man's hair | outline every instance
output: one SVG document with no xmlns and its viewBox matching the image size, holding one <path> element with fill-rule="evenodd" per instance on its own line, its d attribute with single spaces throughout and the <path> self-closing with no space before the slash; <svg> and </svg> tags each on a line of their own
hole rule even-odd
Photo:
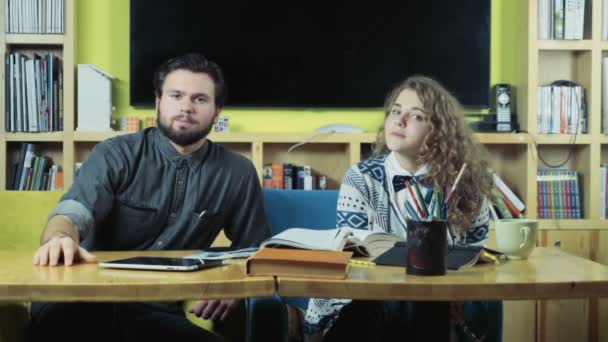
<svg viewBox="0 0 608 342">
<path fill-rule="evenodd" d="M 168 74 L 176 70 L 187 70 L 194 73 L 205 73 L 211 78 L 214 84 L 215 96 L 215 102 L 217 107 L 223 107 L 225 103 L 227 95 L 227 88 L 222 70 L 216 63 L 208 59 L 203 55 L 199 53 L 189 53 L 185 55 L 172 58 L 163 63 L 156 71 L 154 77 L 154 91 L 157 98 L 162 97 L 162 90 L 164 82 Z"/>
</svg>

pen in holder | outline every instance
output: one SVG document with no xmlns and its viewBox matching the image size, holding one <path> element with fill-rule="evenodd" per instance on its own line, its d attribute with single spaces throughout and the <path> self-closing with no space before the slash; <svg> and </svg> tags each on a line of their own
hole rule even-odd
<svg viewBox="0 0 608 342">
<path fill-rule="evenodd" d="M 406 274 L 431 276 L 436 275 L 445 275 L 447 272 L 447 252 L 448 248 L 447 237 L 447 221 L 418 221 L 407 219 L 407 245 L 408 249 L 406 259 Z"/>
</svg>

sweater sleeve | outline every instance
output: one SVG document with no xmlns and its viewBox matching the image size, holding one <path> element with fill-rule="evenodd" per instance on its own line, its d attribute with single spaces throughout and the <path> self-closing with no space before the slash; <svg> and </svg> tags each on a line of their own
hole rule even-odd
<svg viewBox="0 0 608 342">
<path fill-rule="evenodd" d="M 484 246 L 488 240 L 489 234 L 489 225 L 490 217 L 489 210 L 488 206 L 491 205 L 487 199 L 488 198 L 484 198 L 483 204 L 482 204 L 479 215 L 472 224 L 470 228 L 467 230 L 464 243 L 467 245 L 480 246 Z"/>
<path fill-rule="evenodd" d="M 347 172 L 342 182 L 340 189 L 337 206 L 337 210 L 336 227 L 349 227 L 357 229 L 370 229 L 369 224 L 369 213 L 370 209 L 369 194 L 363 175 L 354 164 Z"/>
</svg>

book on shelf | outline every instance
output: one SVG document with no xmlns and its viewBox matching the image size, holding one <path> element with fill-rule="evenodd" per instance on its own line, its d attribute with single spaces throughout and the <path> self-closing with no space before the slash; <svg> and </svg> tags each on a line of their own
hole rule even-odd
<svg viewBox="0 0 608 342">
<path fill-rule="evenodd" d="M 246 265 L 246 270 L 248 275 L 292 276 L 303 277 L 345 279 L 349 266 L 349 262 L 352 256 L 352 252 L 309 250 L 278 248 L 263 248 L 247 260 Z"/>
<path fill-rule="evenodd" d="M 538 5 L 538 39 L 557 39 L 578 40 L 583 39 L 584 33 L 585 11 L 585 0 L 539 0 Z"/>
<path fill-rule="evenodd" d="M 602 82 L 601 93 L 602 97 L 601 98 L 602 104 L 601 108 L 602 118 L 602 133 L 608 133 L 608 57 L 602 57 Z M 608 11 L 608 8 L 605 10 Z M 606 22 L 605 25 L 608 25 Z M 606 19 L 608 20 L 608 16 Z"/>
<path fill-rule="evenodd" d="M 584 16 L 585 0 L 564 0 L 564 39 L 576 40 L 583 39 Z"/>
<path fill-rule="evenodd" d="M 64 0 L 5 0 L 4 4 L 5 28 L 5 33 L 36 34 L 63 34 L 65 26 L 64 23 L 65 15 Z"/>
<path fill-rule="evenodd" d="M 262 184 L 263 188 L 273 188 L 272 175 L 272 168 L 271 164 L 265 164 L 263 167 Z"/>
<path fill-rule="evenodd" d="M 292 190 L 290 189 L 301 190 L 327 190 L 327 180 L 326 176 L 315 174 L 310 165 L 296 165 L 288 163 L 269 163 L 264 165 L 262 186 L 265 188 Z"/>
<path fill-rule="evenodd" d="M 587 114 L 586 93 L 585 88 L 571 81 L 556 81 L 549 85 L 539 86 L 538 91 L 538 112 L 537 119 L 538 133 L 547 134 L 570 134 L 577 133 L 579 134 L 587 132 Z"/>
<path fill-rule="evenodd" d="M 564 9 L 564 0 L 554 0 L 553 4 L 554 4 L 553 10 L 554 32 L 553 39 L 564 39 L 564 14 L 565 16 Z"/>
<path fill-rule="evenodd" d="M 498 175 L 494 170 L 490 170 L 493 180 L 494 184 L 503 196 L 507 198 L 517 210 L 517 211 L 522 212 L 525 210 L 525 204 L 521 200 L 506 184 Z"/>
<path fill-rule="evenodd" d="M 606 196 L 608 193 L 607 189 L 608 185 L 608 166 L 603 164 L 600 168 L 600 219 L 606 219 L 608 216 L 608 204 L 607 206 L 608 197 Z"/>
<path fill-rule="evenodd" d="M 502 195 L 495 186 L 491 189 L 492 199 L 491 204 L 496 208 L 496 212 L 499 216 L 499 218 L 504 219 L 510 219 L 514 218 L 512 213 L 507 206 Z"/>
<path fill-rule="evenodd" d="M 485 247 L 457 245 L 448 247 L 447 262 L 447 268 L 451 270 L 456 270 L 472 266 L 479 263 L 492 263 L 497 264 L 502 254 L 494 250 Z M 375 264 L 380 265 L 405 267 L 407 258 L 408 249 L 406 242 L 397 242 L 395 246 L 373 260 Z"/>
<path fill-rule="evenodd" d="M 503 201 L 506 207 L 511 214 L 514 218 L 523 218 L 523 214 L 519 211 L 511 201 L 501 193 L 503 195 L 502 198 Z"/>
<path fill-rule="evenodd" d="M 10 185 L 10 189 L 18 191 L 21 190 L 63 190 L 63 176 L 58 166 L 54 165 L 50 157 L 38 155 L 39 146 L 32 143 L 22 143 L 18 161 L 13 164 L 12 173 L 12 177 Z"/>
<path fill-rule="evenodd" d="M 50 51 L 43 56 L 36 53 L 15 52 L 5 55 L 5 117 L 6 132 L 45 132 L 62 130 L 63 107 L 62 102 L 62 83 L 63 73 L 60 58 Z"/>
<path fill-rule="evenodd" d="M 582 210 L 580 200 L 580 195 L 578 177 L 578 173 L 574 170 L 565 169 L 540 169 L 537 173 L 537 217 L 543 219 L 578 219 L 582 218 Z"/>
<path fill-rule="evenodd" d="M 384 232 L 355 229 L 348 227 L 343 227 L 332 229 L 322 229 L 289 228 L 261 243 L 261 247 L 267 247 L 278 248 L 282 247 L 315 250 L 338 251 L 352 251 L 355 255 L 362 256 L 375 256 L 380 254 L 392 247 L 395 243 L 404 239 L 398 236 Z"/>
<path fill-rule="evenodd" d="M 604 40 L 608 40 L 608 0 L 603 0 L 602 7 L 602 39 Z M 601 88 L 604 89 L 606 88 Z"/>
<path fill-rule="evenodd" d="M 288 163 L 284 163 L 286 164 L 283 164 L 283 188 L 287 190 L 295 189 L 294 188 L 294 176 L 293 165 Z"/>
</svg>

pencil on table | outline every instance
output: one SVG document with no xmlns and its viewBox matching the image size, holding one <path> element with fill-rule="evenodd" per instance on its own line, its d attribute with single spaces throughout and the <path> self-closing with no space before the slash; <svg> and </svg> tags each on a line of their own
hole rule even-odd
<svg viewBox="0 0 608 342">
<path fill-rule="evenodd" d="M 369 261 L 362 260 L 350 259 L 350 264 L 354 266 L 375 266 L 376 264 L 376 263 Z"/>
</svg>

